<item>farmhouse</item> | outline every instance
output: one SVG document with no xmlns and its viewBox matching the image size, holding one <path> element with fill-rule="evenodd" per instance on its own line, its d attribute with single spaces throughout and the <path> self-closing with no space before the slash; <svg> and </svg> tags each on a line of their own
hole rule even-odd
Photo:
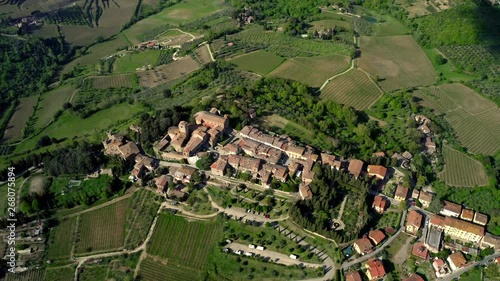
<svg viewBox="0 0 500 281">
<path fill-rule="evenodd" d="M 378 195 L 374 197 L 374 201 L 373 202 L 372 207 L 376 212 L 381 214 L 384 213 L 387 206 L 387 200 L 383 197 Z"/>
<path fill-rule="evenodd" d="M 117 155 L 121 154 L 119 147 L 124 144 L 124 137 L 120 135 L 116 134 L 112 134 L 109 132 L 107 132 L 107 137 L 102 143 L 104 147 L 105 151 L 103 152 L 107 155 Z"/>
<path fill-rule="evenodd" d="M 369 280 L 375 280 L 382 279 L 386 274 L 382 261 L 377 259 L 370 259 L 365 265 L 366 271 L 367 269 L 366 274 Z"/>
<path fill-rule="evenodd" d="M 445 235 L 448 235 L 468 242 L 472 242 L 477 243 L 481 240 L 484 235 L 484 227 L 465 221 L 452 217 L 444 217 L 436 215 L 431 217 L 430 224 L 432 226 L 434 226 L 444 230 Z"/>
<path fill-rule="evenodd" d="M 311 190 L 309 186 L 301 184 L 299 188 L 299 192 L 302 199 L 302 200 L 311 199 L 312 199 L 313 195 Z"/>
<path fill-rule="evenodd" d="M 433 196 L 432 193 L 427 192 L 423 191 L 421 193 L 420 191 L 419 200 L 420 202 L 424 208 L 428 208 L 430 205 L 432 201 Z"/>
<path fill-rule="evenodd" d="M 412 250 L 412 255 L 422 259 L 425 260 L 426 260 L 429 258 L 429 254 L 428 250 L 423 242 L 418 242 L 414 244 Z"/>
<path fill-rule="evenodd" d="M 459 217 L 462 211 L 462 206 L 458 204 L 452 202 L 446 201 L 444 201 L 444 205 L 440 212 L 440 214 L 447 216 L 455 217 Z"/>
<path fill-rule="evenodd" d="M 464 208 L 461 213 L 460 218 L 467 221 L 473 221 L 474 215 L 474 211 L 469 209 L 466 209 Z"/>
<path fill-rule="evenodd" d="M 174 178 L 179 181 L 184 182 L 190 182 L 191 180 L 192 175 L 197 171 L 197 169 L 187 166 L 184 165 L 178 170 L 174 173 Z"/>
<path fill-rule="evenodd" d="M 353 160 L 350 160 L 348 168 L 349 173 L 355 177 L 356 178 L 358 178 L 360 175 L 364 165 L 364 162 L 360 160 L 356 159 L 351 159 Z"/>
<path fill-rule="evenodd" d="M 460 251 L 458 251 L 448 256 L 447 260 L 449 265 L 450 265 L 451 270 L 454 271 L 466 265 L 467 261 L 464 256 Z"/>
<path fill-rule="evenodd" d="M 380 230 L 376 229 L 378 230 L 375 230 L 369 231 L 368 236 L 369 238 L 373 243 L 376 246 L 382 242 L 386 237 L 384 233 Z"/>
<path fill-rule="evenodd" d="M 414 210 L 410 210 L 408 215 L 406 224 L 405 229 L 406 232 L 413 235 L 417 235 L 420 228 L 421 228 L 423 216 L 418 212 Z"/>
<path fill-rule="evenodd" d="M 367 254 L 371 252 L 372 252 L 372 245 L 369 239 L 365 237 L 364 237 L 357 240 L 353 243 L 353 246 L 356 252 L 361 255 Z"/>
<path fill-rule="evenodd" d="M 477 212 L 476 213 L 474 216 L 473 222 L 477 224 L 483 225 L 484 226 L 487 224 L 488 220 L 488 219 L 487 215 Z"/>
<path fill-rule="evenodd" d="M 210 112 L 204 111 L 200 111 L 202 112 L 199 112 L 194 115 L 196 123 L 196 124 L 211 128 L 216 128 L 218 127 L 225 131 L 228 127 L 229 123 L 228 117 L 227 115 L 221 116 Z"/>
<path fill-rule="evenodd" d="M 398 201 L 405 201 L 408 197 L 409 190 L 408 188 L 401 185 L 398 185 L 395 192 L 394 199 Z"/>
<path fill-rule="evenodd" d="M 426 139 L 424 145 L 425 148 L 427 153 L 430 154 L 434 154 L 436 151 L 436 143 L 432 141 L 433 140 L 429 137 L 426 137 Z"/>
<path fill-rule="evenodd" d="M 380 180 L 384 180 L 386 176 L 387 170 L 388 169 L 384 167 L 379 165 L 368 165 L 368 170 L 367 168 L 368 173 L 370 176 L 374 176 L 378 179 Z"/>
<path fill-rule="evenodd" d="M 353 271 L 355 272 L 346 273 L 345 276 L 345 280 L 348 281 L 362 281 L 362 278 L 359 272 L 357 271 Z"/>
</svg>

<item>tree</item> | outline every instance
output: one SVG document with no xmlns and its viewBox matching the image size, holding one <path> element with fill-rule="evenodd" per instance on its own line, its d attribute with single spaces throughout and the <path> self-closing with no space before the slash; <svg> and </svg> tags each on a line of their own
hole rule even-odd
<svg viewBox="0 0 500 281">
<path fill-rule="evenodd" d="M 448 62 L 447 61 L 441 54 L 436 54 L 434 57 L 434 62 L 438 65 L 442 65 Z"/>
</svg>

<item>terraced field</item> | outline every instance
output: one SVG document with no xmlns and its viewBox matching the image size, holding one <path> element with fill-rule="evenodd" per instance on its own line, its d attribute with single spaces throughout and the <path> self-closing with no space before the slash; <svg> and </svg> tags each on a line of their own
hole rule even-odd
<svg viewBox="0 0 500 281">
<path fill-rule="evenodd" d="M 445 166 L 443 171 L 438 175 L 447 185 L 461 187 L 466 187 L 483 186 L 488 184 L 488 178 L 484 167 L 480 162 L 459 151 L 453 149 L 446 145 L 443 146 L 443 151 Z"/>
<path fill-rule="evenodd" d="M 313 57 L 310 58 L 306 57 L 298 57 L 289 59 L 282 64 L 268 75 L 298 81 L 313 87 L 320 87 L 328 79 L 349 69 L 349 60 L 347 57 L 336 55 L 331 56 Z"/>
<path fill-rule="evenodd" d="M 364 110 L 368 108 L 382 96 L 382 92 L 366 74 L 359 70 L 350 70 L 349 72 L 334 79 L 325 86 L 321 92 L 320 98 L 333 100 L 333 101 L 350 106 L 358 110 Z"/>
</svg>

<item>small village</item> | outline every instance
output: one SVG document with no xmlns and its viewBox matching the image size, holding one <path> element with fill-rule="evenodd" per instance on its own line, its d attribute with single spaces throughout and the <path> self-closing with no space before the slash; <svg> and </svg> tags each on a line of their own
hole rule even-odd
<svg viewBox="0 0 500 281">
<path fill-rule="evenodd" d="M 169 174 L 162 175 L 153 179 L 157 192 L 169 199 L 183 201 L 189 196 L 188 185 L 195 181 L 232 178 L 260 185 L 264 190 L 276 188 L 278 183 L 298 184 L 297 200 L 309 200 L 319 194 L 313 194 L 309 186 L 314 177 L 313 165 L 318 162 L 332 169 L 350 174 L 354 178 L 366 178 L 377 182 L 369 192 L 374 195 L 371 209 L 382 216 L 390 208 L 404 205 L 400 229 L 373 229 L 347 246 L 342 251 L 346 259 L 342 266 L 347 272 L 345 280 L 354 281 L 367 280 L 381 280 L 387 275 L 382 259 L 377 256 L 378 250 L 390 244 L 392 237 L 402 232 L 416 240 L 410 254 L 420 263 L 431 263 L 437 279 L 457 277 L 458 273 L 476 264 L 479 251 L 490 249 L 489 255 L 500 249 L 500 238 L 485 231 L 489 216 L 455 203 L 445 201 L 438 215 L 427 211 L 433 199 L 433 193 L 429 191 L 420 191 L 398 183 L 393 195 L 387 196 L 379 193 L 395 174 L 392 168 L 376 165 L 368 165 L 360 159 L 350 159 L 326 153 L 317 153 L 312 147 L 298 145 L 291 138 L 268 133 L 249 125 L 242 128 L 239 132 L 229 127 L 228 115 L 220 115 L 217 109 L 213 108 L 209 111 L 198 112 L 194 115 L 195 125 L 182 120 L 178 126 L 169 128 L 165 136 L 154 145 L 155 157 L 144 155 L 135 143 L 115 134 L 108 134 L 108 138 L 103 142 L 106 154 L 120 155 L 124 160 L 135 163 L 129 178 L 132 182 L 141 183 L 145 176 L 163 165 L 169 167 Z M 422 134 L 422 153 L 432 158 L 437 151 L 430 126 L 431 120 L 424 116 L 418 114 L 415 119 Z M 400 169 L 409 168 L 413 156 L 408 152 L 392 155 Z M 216 155 L 209 169 L 200 172 L 195 163 L 208 154 Z M 414 274 L 402 280 L 407 281 L 424 280 L 421 276 Z M 445 249 L 449 251 L 449 256 L 430 258 Z M 356 264 L 363 260 L 363 266 L 357 270 L 350 269 L 350 265 Z M 245 251 L 239 250 L 234 253 L 241 256 Z M 298 259 L 296 255 L 290 255 L 290 259 Z M 247 256 L 256 254 L 248 251 Z M 380 151 L 379 156 L 386 155 Z"/>
</svg>

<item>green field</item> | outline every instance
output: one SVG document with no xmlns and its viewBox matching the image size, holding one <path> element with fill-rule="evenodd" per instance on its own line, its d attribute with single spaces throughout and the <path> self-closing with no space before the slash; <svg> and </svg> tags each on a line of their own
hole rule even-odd
<svg viewBox="0 0 500 281">
<path fill-rule="evenodd" d="M 313 87 L 320 87 L 325 81 L 333 76 L 349 69 L 349 60 L 347 57 L 336 55 L 328 56 L 306 58 L 298 57 L 289 59 L 282 64 L 269 74 L 270 75 L 292 80 L 298 81 Z"/>
<path fill-rule="evenodd" d="M 156 194 L 147 190 L 140 190 L 132 195 L 130 206 L 127 213 L 125 244 L 125 248 L 132 249 L 137 247 L 142 244 L 145 240 L 158 209 L 160 205 L 155 200 Z"/>
<path fill-rule="evenodd" d="M 419 46 L 411 36 L 366 37 L 366 36 L 359 37 L 359 44 L 362 51 L 362 54 L 359 60 L 359 67 L 374 76 L 378 76 L 379 83 L 384 90 L 389 91 L 405 88 L 431 84 L 435 82 L 437 75 L 431 62 Z"/>
<path fill-rule="evenodd" d="M 87 254 L 93 252 L 105 251 L 110 250 L 115 250 L 123 247 L 125 235 L 125 222 L 127 210 L 129 206 L 129 199 L 125 199 L 110 205 L 88 212 L 82 214 L 79 219 L 78 231 L 79 233 L 79 241 L 75 248 L 75 252 L 79 254 Z"/>
<path fill-rule="evenodd" d="M 265 122 L 266 120 L 265 126 L 269 127 L 270 130 L 273 130 L 273 128 L 277 128 L 292 136 L 297 137 L 305 141 L 310 143 L 314 141 L 314 136 L 315 136 L 314 132 L 294 122 L 292 122 L 278 115 L 274 114 L 269 116 L 265 117 Z"/>
<path fill-rule="evenodd" d="M 136 23 L 128 29 L 123 32 L 129 40 L 135 43 L 142 42 L 141 37 L 142 35 L 155 28 L 166 25 L 177 25 L 193 21 L 214 13 L 224 8 L 222 0 L 186 0 L 162 10 L 161 12 L 148 17 Z"/>
<path fill-rule="evenodd" d="M 113 73 L 129 73 L 136 72 L 136 69 L 149 65 L 154 66 L 161 52 L 160 50 L 147 50 L 131 54 L 127 53 L 124 57 L 118 58 L 115 62 L 114 66 Z"/>
<path fill-rule="evenodd" d="M 435 69 L 437 73 L 442 73 L 443 78 L 449 79 L 450 81 L 455 82 L 464 81 L 468 81 L 479 77 L 477 77 L 463 73 L 459 73 L 453 63 L 449 61 L 447 63 L 439 65 L 435 63 L 434 59 L 436 55 L 441 54 L 437 51 L 438 50 L 434 48 L 432 49 L 424 49 L 424 51 L 427 55 L 430 60 L 433 64 Z"/>
<path fill-rule="evenodd" d="M 359 70 L 350 70 L 349 72 L 334 79 L 325 86 L 321 92 L 320 97 L 322 99 L 332 100 L 336 102 L 350 106 L 358 110 L 364 110 L 368 108 L 380 98 L 384 94 L 366 74 Z"/>
<path fill-rule="evenodd" d="M 92 79 L 92 84 L 93 88 L 97 89 L 118 88 L 124 87 L 129 88 L 136 86 L 135 79 L 136 81 L 135 74 L 121 74 L 123 75 L 103 76 L 96 76 L 89 79 Z"/>
<path fill-rule="evenodd" d="M 185 281 L 192 281 L 201 280 L 201 274 L 198 272 L 188 268 L 184 268 L 161 260 L 156 261 L 151 258 L 152 257 L 148 257 L 141 262 L 139 274 L 142 278 L 141 280 L 148 281 L 162 281 L 166 280 Z"/>
<path fill-rule="evenodd" d="M 162 214 L 158 220 L 148 247 L 148 253 L 157 256 L 168 259 L 168 262 L 185 267 L 191 268 L 194 271 L 199 271 L 204 269 L 207 263 L 208 256 L 211 250 L 222 237 L 222 226 L 217 222 L 189 222 L 184 218 L 167 214 Z"/>
<path fill-rule="evenodd" d="M 19 99 L 19 105 L 17 106 L 13 115 L 9 121 L 5 130 L 3 137 L 0 142 L 1 143 L 13 142 L 21 140 L 23 137 L 23 131 L 26 126 L 27 122 L 34 112 L 34 108 L 36 105 L 39 97 L 37 95 Z"/>
<path fill-rule="evenodd" d="M 483 166 L 480 162 L 463 153 L 453 149 L 445 144 L 443 147 L 444 164 L 445 162 L 444 170 L 439 174 L 439 178 L 445 182 L 448 186 L 466 187 L 483 186 L 489 183 L 485 168 Z"/>
<path fill-rule="evenodd" d="M 491 101 L 484 98 L 470 89 L 460 84 L 450 84 L 437 87 L 423 88 L 413 93 L 418 99 L 420 104 L 426 107 L 433 109 L 438 114 L 443 113 L 446 120 L 452 126 L 459 141 L 465 147 L 471 152 L 492 155 L 500 149 L 500 112 L 495 104 Z"/>
<path fill-rule="evenodd" d="M 76 217 L 64 219 L 55 228 L 51 229 L 50 237 L 48 244 L 48 251 L 47 255 L 49 259 L 53 260 L 62 259 L 69 259 L 70 257 L 72 247 L 74 238 L 74 234 L 76 222 Z"/>
<path fill-rule="evenodd" d="M 68 102 L 74 90 L 74 88 L 70 85 L 66 85 L 46 93 L 42 94 L 35 116 L 36 120 L 35 124 L 35 128 L 38 129 L 42 128 L 52 121 L 56 112 L 63 109 L 63 103 Z"/>
<path fill-rule="evenodd" d="M 241 68 L 245 70 L 257 73 L 263 75 L 265 75 L 274 69 L 283 62 L 284 59 L 274 54 L 261 50 L 243 55 L 230 60 L 230 62 L 236 64 Z"/>
<path fill-rule="evenodd" d="M 45 280 L 56 281 L 74 281 L 75 275 L 75 267 L 61 267 L 57 268 L 48 268 L 45 273 Z"/>
</svg>

